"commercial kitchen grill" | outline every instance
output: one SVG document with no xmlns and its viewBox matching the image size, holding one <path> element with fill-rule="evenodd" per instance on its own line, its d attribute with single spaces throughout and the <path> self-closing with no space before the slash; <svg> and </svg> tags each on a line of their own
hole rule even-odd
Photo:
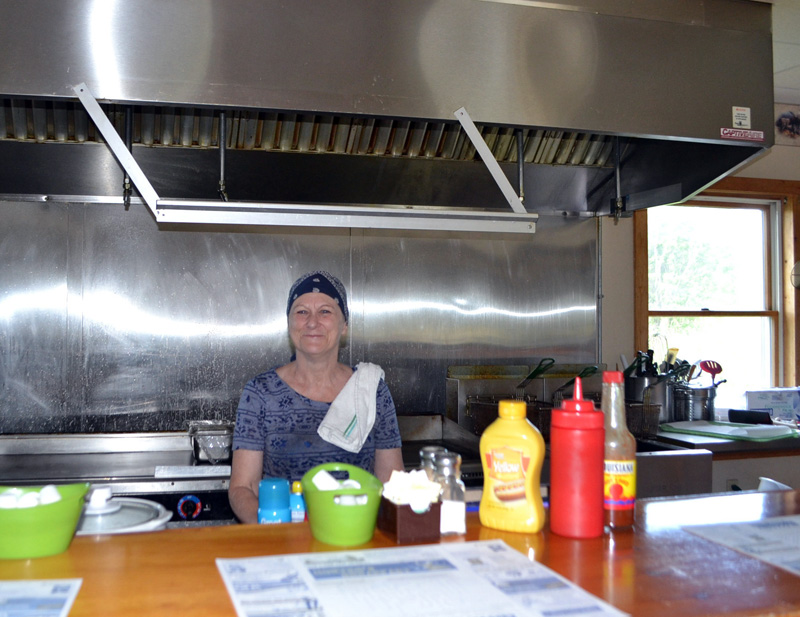
<svg viewBox="0 0 800 617">
<path fill-rule="evenodd" d="M 89 482 L 94 485 L 109 485 L 114 496 L 134 497 L 158 502 L 173 513 L 168 527 L 228 524 L 236 522 L 228 501 L 227 491 L 229 484 L 230 464 L 197 464 L 190 435 L 180 432 L 155 433 L 28 435 L 0 436 L 0 485 L 28 486 L 55 483 Z"/>
</svg>

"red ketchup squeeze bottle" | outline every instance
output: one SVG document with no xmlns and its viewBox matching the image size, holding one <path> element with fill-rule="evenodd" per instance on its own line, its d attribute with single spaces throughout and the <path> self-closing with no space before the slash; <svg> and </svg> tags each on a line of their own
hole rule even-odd
<svg viewBox="0 0 800 617">
<path fill-rule="evenodd" d="M 590 538 L 602 536 L 604 529 L 603 491 L 604 487 L 604 446 L 605 442 L 604 415 L 591 400 L 582 400 L 582 379 L 576 376 L 572 400 L 564 400 L 560 409 L 553 409 L 550 434 L 551 459 L 550 482 L 550 528 L 553 533 L 572 538 Z"/>
</svg>

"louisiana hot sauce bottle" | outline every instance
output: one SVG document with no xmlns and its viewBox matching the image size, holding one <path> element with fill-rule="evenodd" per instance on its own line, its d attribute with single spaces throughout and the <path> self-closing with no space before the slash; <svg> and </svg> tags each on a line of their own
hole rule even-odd
<svg viewBox="0 0 800 617">
<path fill-rule="evenodd" d="M 484 486 L 479 508 L 479 516 L 481 525 L 499 530 L 535 533 L 542 529 L 545 519 L 545 513 L 541 496 L 540 479 L 545 450 L 544 441 L 539 431 L 527 419 L 527 404 L 523 401 L 505 400 L 499 402 L 498 413 L 499 417 L 485 429 L 480 439 L 480 453 L 484 477 Z"/>
<path fill-rule="evenodd" d="M 630 528 L 634 523 L 634 511 L 636 496 L 636 440 L 627 428 L 624 398 L 623 373 L 619 371 L 605 371 L 603 376 L 601 408 L 604 414 L 605 430 L 604 465 L 604 525 L 612 530 Z"/>
</svg>

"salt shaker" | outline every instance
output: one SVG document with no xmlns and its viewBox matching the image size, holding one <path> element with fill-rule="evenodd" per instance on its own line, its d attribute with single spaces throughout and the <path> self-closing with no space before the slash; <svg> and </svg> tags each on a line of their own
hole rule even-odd
<svg viewBox="0 0 800 617">
<path fill-rule="evenodd" d="M 435 473 L 435 459 L 437 456 L 447 452 L 446 448 L 439 446 L 425 446 L 420 449 L 419 456 L 420 454 L 420 468 L 426 471 L 429 480 L 433 480 Z"/>
<path fill-rule="evenodd" d="M 461 462 L 461 456 L 452 452 L 436 453 L 435 460 L 435 470 L 434 481 L 439 483 L 441 487 L 440 494 L 441 507 L 440 514 L 440 531 L 441 535 L 466 533 L 466 509 L 465 486 L 461 478 L 460 466 Z"/>
</svg>

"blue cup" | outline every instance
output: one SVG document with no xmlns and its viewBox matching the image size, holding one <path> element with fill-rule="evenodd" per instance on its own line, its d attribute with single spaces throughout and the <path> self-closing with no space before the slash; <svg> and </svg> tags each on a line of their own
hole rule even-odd
<svg viewBox="0 0 800 617">
<path fill-rule="evenodd" d="M 290 501 L 290 488 L 288 480 L 281 478 L 274 478 L 271 477 L 262 479 L 259 485 L 259 499 L 258 520 L 260 524 L 282 523 L 291 521 Z"/>
</svg>

